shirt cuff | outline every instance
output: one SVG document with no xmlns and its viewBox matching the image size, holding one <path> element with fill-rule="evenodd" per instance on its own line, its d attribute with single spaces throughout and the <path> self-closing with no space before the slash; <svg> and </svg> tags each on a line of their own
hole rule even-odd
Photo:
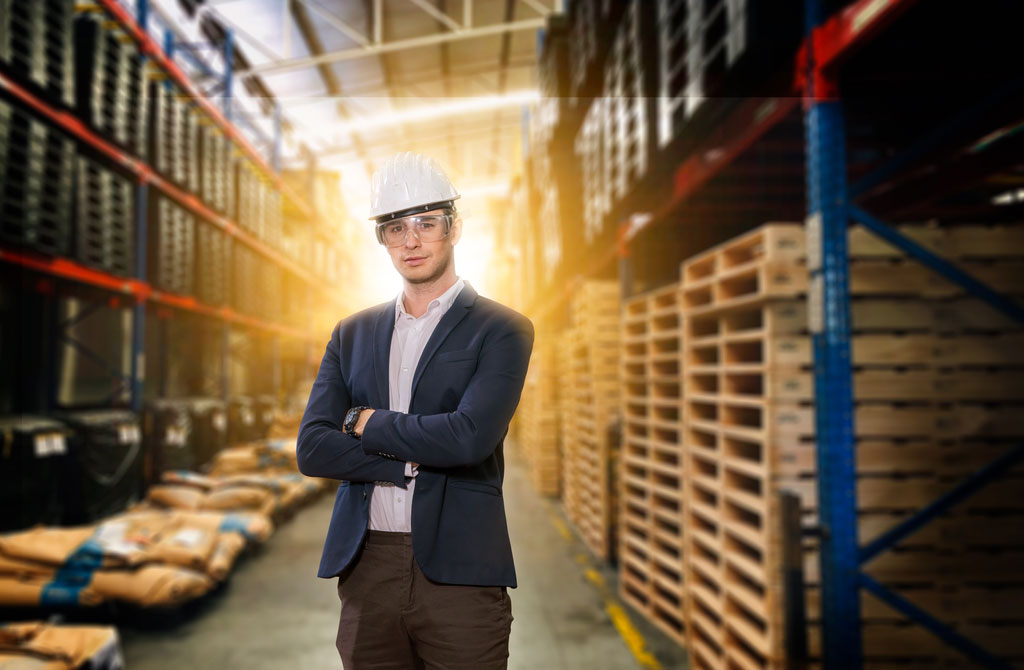
<svg viewBox="0 0 1024 670">
<path fill-rule="evenodd" d="M 405 477 L 416 477 L 418 472 L 418 465 L 414 465 L 410 462 L 405 462 Z"/>
</svg>

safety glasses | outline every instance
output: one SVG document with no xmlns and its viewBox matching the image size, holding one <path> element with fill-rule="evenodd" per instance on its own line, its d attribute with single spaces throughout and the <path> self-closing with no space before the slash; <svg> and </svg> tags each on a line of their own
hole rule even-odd
<svg viewBox="0 0 1024 670">
<path fill-rule="evenodd" d="M 378 239 L 380 243 L 390 248 L 400 246 L 406 243 L 407 237 L 411 231 L 421 243 L 440 241 L 449 234 L 453 217 L 449 213 L 440 215 L 422 215 L 410 216 L 392 220 L 378 225 L 376 230 Z"/>
</svg>

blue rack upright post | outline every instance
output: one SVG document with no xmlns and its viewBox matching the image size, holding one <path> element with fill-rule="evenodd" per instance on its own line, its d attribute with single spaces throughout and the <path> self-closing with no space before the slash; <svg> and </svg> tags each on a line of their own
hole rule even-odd
<svg viewBox="0 0 1024 670">
<path fill-rule="evenodd" d="M 816 421 L 822 588 L 823 660 L 828 670 L 855 670 L 861 667 L 861 641 L 858 572 L 856 478 L 850 326 L 845 137 L 842 103 L 834 98 L 834 83 L 815 77 L 812 32 L 822 19 L 821 0 L 805 1 L 808 48 L 805 106 L 807 205 L 807 250 L 810 284 L 808 313 L 813 347 Z"/>
<path fill-rule="evenodd" d="M 1024 459 L 1024 445 L 1015 446 L 879 536 L 860 547 L 857 535 L 856 472 L 850 344 L 850 306 L 847 226 L 854 220 L 893 246 L 1008 317 L 1024 324 L 1024 312 L 1019 305 L 849 201 L 843 111 L 834 73 L 826 67 L 815 46 L 830 48 L 832 56 L 847 45 L 828 44 L 815 33 L 825 26 L 821 0 L 806 0 L 806 44 L 804 85 L 807 179 L 807 251 L 811 282 L 808 310 L 810 327 L 813 335 L 821 554 L 823 657 L 825 670 L 859 670 L 863 663 L 859 601 L 861 587 L 982 667 L 1008 670 L 1011 666 L 861 570 L 864 564 L 949 510 Z M 859 184 L 877 183 L 907 164 L 921 148 L 914 147 L 861 179 Z M 891 16 L 911 2 L 894 2 L 877 12 L 877 3 L 861 0 L 852 16 L 867 16 L 878 25 L 886 11 Z"/>
</svg>

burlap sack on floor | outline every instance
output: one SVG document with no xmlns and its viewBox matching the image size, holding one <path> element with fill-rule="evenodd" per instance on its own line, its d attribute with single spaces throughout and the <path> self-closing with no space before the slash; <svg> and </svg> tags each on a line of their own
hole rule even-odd
<svg viewBox="0 0 1024 670">
<path fill-rule="evenodd" d="M 4 670 L 71 670 L 66 663 L 43 658 L 32 657 L 6 652 L 0 650 L 0 667 Z"/>
<path fill-rule="evenodd" d="M 113 627 L 72 625 L 53 625 L 40 622 L 27 622 L 0 625 L 0 668 L 15 670 L 52 670 L 70 670 L 87 667 L 91 670 L 123 670 L 124 664 L 117 632 Z"/>
<path fill-rule="evenodd" d="M 273 524 L 268 516 L 257 512 L 240 511 L 236 512 L 222 512 L 211 510 L 199 510 L 197 511 L 183 511 L 175 512 L 184 522 L 197 527 L 215 530 L 221 533 L 234 533 L 253 543 L 263 543 L 270 537 L 274 529 Z"/>
<path fill-rule="evenodd" d="M 174 470 L 165 472 L 161 476 L 161 482 L 167 484 L 190 486 L 207 491 L 217 486 L 218 482 L 216 478 L 194 472 L 183 470 Z"/>
<path fill-rule="evenodd" d="M 0 536 L 0 553 L 12 558 L 29 560 L 63 566 L 71 559 L 78 563 L 82 563 L 97 567 L 120 567 L 137 564 L 145 560 L 145 543 L 136 542 L 125 536 L 116 528 L 105 528 L 102 524 L 98 526 L 83 526 L 66 528 L 48 527 L 36 527 L 23 531 Z"/>
<path fill-rule="evenodd" d="M 227 578 L 238 558 L 246 546 L 246 539 L 237 533 L 224 533 L 219 536 L 216 547 L 212 556 L 206 567 L 207 574 L 216 581 L 222 581 Z"/>
<path fill-rule="evenodd" d="M 256 472 L 266 463 L 262 462 L 258 445 L 242 445 L 225 449 L 217 453 L 212 462 L 209 469 L 209 474 L 214 476 L 241 473 Z"/>
<path fill-rule="evenodd" d="M 169 565 L 149 564 L 134 569 L 97 571 L 93 576 L 91 588 L 106 598 L 134 604 L 141 607 L 176 606 L 205 595 L 213 588 L 214 582 L 208 575 L 186 568 Z"/>
<path fill-rule="evenodd" d="M 277 506 L 276 498 L 273 492 L 261 487 L 240 485 L 212 491 L 207 494 L 202 504 L 204 509 L 217 510 L 249 510 L 258 511 L 271 516 L 275 513 Z"/>
<path fill-rule="evenodd" d="M 147 493 L 147 501 L 159 507 L 178 509 L 187 509 L 192 510 L 201 508 L 205 495 L 203 490 L 187 485 L 161 485 L 152 486 Z"/>
<path fill-rule="evenodd" d="M 1 553 L 0 554 L 0 576 L 20 578 L 23 579 L 27 578 L 44 577 L 52 578 L 59 567 L 52 564 L 35 561 L 13 558 Z"/>
<path fill-rule="evenodd" d="M 217 533 L 206 529 L 192 527 L 170 511 L 160 510 L 143 510 L 135 509 L 112 517 L 100 525 L 100 531 L 111 535 L 118 534 L 144 546 L 145 561 L 176 565 L 204 571 L 217 542 Z"/>
<path fill-rule="evenodd" d="M 69 606 L 88 607 L 99 605 L 105 600 L 103 596 L 94 585 L 82 586 L 55 584 L 50 576 L 39 576 L 22 578 L 0 575 L 0 605 L 8 607 Z"/>
<path fill-rule="evenodd" d="M 116 600 L 144 607 L 175 606 L 205 595 L 213 588 L 214 582 L 207 574 L 175 566 L 151 564 L 136 568 L 100 570 L 92 573 L 89 583 L 83 586 L 55 581 L 53 575 L 22 578 L 0 575 L 0 604 L 7 607 L 75 606 L 82 607 L 95 606 L 107 600 Z"/>
</svg>

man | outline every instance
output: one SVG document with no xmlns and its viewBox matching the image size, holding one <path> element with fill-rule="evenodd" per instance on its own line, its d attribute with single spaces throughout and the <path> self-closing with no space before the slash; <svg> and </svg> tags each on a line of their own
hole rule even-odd
<svg viewBox="0 0 1024 670">
<path fill-rule="evenodd" d="M 502 496 L 504 438 L 521 393 L 535 334 L 528 318 L 481 295 L 455 273 L 454 250 L 463 229 L 453 201 L 460 196 L 434 161 L 410 152 L 393 157 L 373 176 L 371 213 L 377 236 L 403 279 L 403 292 L 393 300 L 346 317 L 334 327 L 301 423 L 297 447 L 299 468 L 305 475 L 340 479 L 318 577 L 337 577 L 342 607 L 336 643 L 345 670 L 426 668 L 441 670 L 483 670 L 506 668 L 512 604 L 505 588 L 517 586 Z"/>
</svg>

